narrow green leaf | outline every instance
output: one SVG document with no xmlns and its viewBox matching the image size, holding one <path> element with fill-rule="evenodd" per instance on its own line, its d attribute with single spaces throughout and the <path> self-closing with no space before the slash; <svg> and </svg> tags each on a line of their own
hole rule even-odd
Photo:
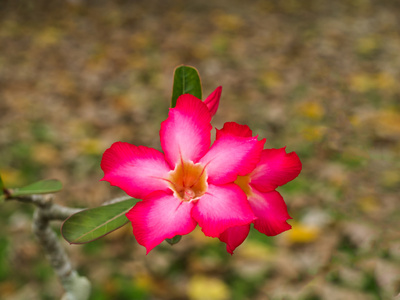
<svg viewBox="0 0 400 300">
<path fill-rule="evenodd" d="M 200 99 L 202 98 L 202 87 L 200 77 L 198 71 L 194 67 L 182 65 L 176 68 L 174 72 L 174 76 L 172 93 L 171 104 L 171 108 L 175 107 L 178 97 L 184 94 L 190 94 Z"/>
<path fill-rule="evenodd" d="M 11 192 L 11 197 L 15 197 L 20 196 L 36 194 L 44 194 L 57 192 L 61 190 L 62 188 L 62 184 L 60 181 L 53 179 L 49 180 L 43 180 L 29 185 L 21 188 L 13 189 Z"/>
<path fill-rule="evenodd" d="M 166 241 L 171 245 L 177 244 L 181 239 L 182 237 L 181 235 L 177 235 L 175 236 L 171 239 L 165 239 L 165 241 Z"/>
<path fill-rule="evenodd" d="M 125 215 L 139 200 L 134 198 L 112 204 L 85 210 L 72 215 L 62 223 L 61 232 L 65 240 L 66 240 L 71 244 L 82 244 L 87 243 L 102 237 L 124 225 L 129 222 Z"/>
</svg>

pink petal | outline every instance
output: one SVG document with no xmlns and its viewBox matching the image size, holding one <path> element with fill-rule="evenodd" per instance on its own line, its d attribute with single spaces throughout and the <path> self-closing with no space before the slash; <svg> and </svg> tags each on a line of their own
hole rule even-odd
<svg viewBox="0 0 400 300">
<path fill-rule="evenodd" d="M 210 149 L 203 158 L 201 158 L 200 162 L 208 166 L 206 168 L 208 177 L 208 181 L 215 184 L 223 184 L 232 182 L 236 179 L 237 175 L 245 175 L 251 172 L 255 167 L 259 161 L 265 140 L 257 141 L 257 137 L 241 137 L 230 135 L 224 135 L 214 142 L 214 143 Z"/>
<path fill-rule="evenodd" d="M 221 130 L 218 130 L 217 128 L 216 139 L 218 139 L 227 134 L 230 135 L 238 136 L 243 137 L 252 137 L 252 132 L 250 128 L 246 125 L 242 125 L 234 122 L 226 122 Z"/>
<path fill-rule="evenodd" d="M 273 236 L 281 233 L 287 230 L 291 229 L 291 225 L 289 225 L 286 221 L 291 218 L 287 211 L 287 207 L 281 195 L 276 191 L 269 192 L 265 193 L 260 192 L 253 189 L 253 195 L 249 197 L 249 201 L 252 209 L 254 213 L 257 218 L 254 222 L 254 228 L 263 233 L 269 236 Z"/>
<path fill-rule="evenodd" d="M 222 232 L 231 227 L 243 225 L 251 223 L 255 218 L 244 193 L 236 184 L 229 184 L 218 186 L 210 184 L 208 187 L 208 191 L 198 201 L 192 210 L 192 216 L 199 224 L 206 236 L 219 237 Z"/>
<path fill-rule="evenodd" d="M 163 192 L 154 192 L 142 201 L 137 203 L 125 216 L 131 221 L 134 235 L 139 244 L 145 246 L 148 253 L 156 246 L 167 238 L 172 238 L 177 235 L 184 235 L 189 233 L 195 228 L 197 224 L 190 214 L 193 204 L 194 203 L 180 201 L 171 194 Z"/>
<path fill-rule="evenodd" d="M 234 250 L 240 245 L 242 244 L 248 235 L 250 229 L 250 225 L 243 225 L 241 226 L 240 226 L 229 228 L 220 235 L 219 238 L 221 241 L 227 244 L 226 246 L 227 252 L 228 252 L 232 255 Z"/>
<path fill-rule="evenodd" d="M 105 174 L 102 180 L 107 181 L 112 185 L 119 187 L 132 197 L 141 199 L 150 193 L 157 190 L 168 191 L 168 183 L 164 180 L 168 175 L 170 168 L 165 159 L 163 154 L 157 150 L 142 146 L 137 146 L 123 142 L 117 142 L 104 152 L 101 163 L 101 167 Z"/>
<path fill-rule="evenodd" d="M 274 190 L 279 186 L 283 185 L 297 177 L 302 169 L 302 165 L 299 158 L 295 152 L 286 153 L 285 148 L 278 149 L 267 149 L 263 150 L 260 161 L 259 163 L 250 176 L 251 180 L 251 186 L 262 192 L 266 192 Z"/>
<path fill-rule="evenodd" d="M 218 86 L 204 101 L 204 102 L 210 112 L 211 116 L 214 116 L 216 113 L 219 105 L 221 93 L 222 91 L 222 86 Z"/>
<path fill-rule="evenodd" d="M 211 142 L 211 136 L 210 132 L 212 128 L 210 123 L 211 119 L 211 115 L 206 106 L 201 100 L 189 94 L 185 94 L 178 98 L 176 107 L 170 109 L 168 118 L 162 123 L 160 132 L 161 146 L 165 154 L 166 159 L 173 169 L 180 159 L 186 161 L 190 160 L 196 163 L 208 150 Z"/>
</svg>

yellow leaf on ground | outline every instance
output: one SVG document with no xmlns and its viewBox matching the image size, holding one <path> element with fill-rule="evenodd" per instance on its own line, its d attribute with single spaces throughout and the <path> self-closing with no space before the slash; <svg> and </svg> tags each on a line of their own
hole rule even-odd
<svg viewBox="0 0 400 300">
<path fill-rule="evenodd" d="M 274 259 L 275 258 L 275 254 L 272 250 L 272 248 L 265 244 L 256 241 L 248 240 L 246 242 L 242 244 L 238 249 L 237 247 L 237 252 L 240 256 L 245 258 L 248 259 L 255 259 L 263 261 L 270 261 Z"/>
<path fill-rule="evenodd" d="M 357 202 L 361 210 L 365 212 L 372 212 L 377 211 L 380 207 L 380 206 L 377 200 L 374 196 L 364 196 L 366 197 L 361 197 Z"/>
<path fill-rule="evenodd" d="M 376 83 L 372 74 L 362 73 L 361 73 L 353 75 L 350 79 L 350 89 L 357 92 L 366 92 L 375 88 Z"/>
<path fill-rule="evenodd" d="M 285 238 L 291 243 L 309 243 L 313 242 L 319 237 L 320 233 L 321 233 L 319 228 L 315 226 L 302 224 L 300 223 L 293 223 L 292 225 L 292 229 L 284 233 Z"/>
<path fill-rule="evenodd" d="M 396 140 L 400 140 L 400 113 L 394 110 L 388 110 L 383 110 L 377 113 L 375 117 L 372 120 L 373 125 L 376 133 L 379 137 L 387 138 Z"/>
<path fill-rule="evenodd" d="M 189 299 L 194 300 L 221 300 L 230 299 L 230 295 L 229 288 L 223 281 L 218 278 L 208 277 L 200 275 L 194 275 L 190 280 L 188 286 L 188 295 Z"/>
<path fill-rule="evenodd" d="M 314 120 L 321 120 L 325 113 L 324 109 L 320 103 L 312 101 L 308 101 L 301 104 L 298 111 L 301 115 Z"/>
</svg>

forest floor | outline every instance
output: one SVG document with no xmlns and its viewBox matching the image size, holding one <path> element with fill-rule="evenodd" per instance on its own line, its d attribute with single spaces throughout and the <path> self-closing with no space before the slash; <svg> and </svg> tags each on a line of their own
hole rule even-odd
<svg viewBox="0 0 400 300">
<path fill-rule="evenodd" d="M 267 138 L 266 148 L 286 148 L 287 152 L 296 151 L 304 165 L 299 178 L 278 189 L 287 203 L 293 229 L 275 237 L 267 237 L 252 229 L 251 235 L 231 256 L 217 239 L 207 238 L 197 229 L 172 247 L 165 242 L 146 255 L 143 247 L 137 244 L 128 225 L 104 238 L 85 245 L 64 244 L 76 268 L 93 282 L 93 299 L 140 299 L 241 300 L 288 299 L 367 300 L 390 299 L 400 293 L 400 45 L 400 4 L 395 1 L 320 1 L 316 0 L 258 1 L 163 1 L 2 1 L 0 7 L 0 171 L 6 186 L 15 187 L 42 179 L 57 178 L 63 182 L 65 188 L 56 197 L 56 203 L 77 207 L 94 207 L 116 196 L 125 195 L 119 189 L 99 180 L 103 175 L 100 166 L 101 154 L 116 140 L 160 149 L 159 128 L 168 113 L 173 71 L 178 64 L 194 65 L 200 72 L 205 97 L 221 84 L 223 88 L 220 108 L 213 120 L 213 127 L 221 128 L 227 120 L 249 125 L 261 138 Z M 0 208 L 0 300 L 60 299 L 62 288 L 31 231 L 33 207 L 8 201 Z M 54 227 L 58 233 L 60 224 L 56 223 Z"/>
</svg>

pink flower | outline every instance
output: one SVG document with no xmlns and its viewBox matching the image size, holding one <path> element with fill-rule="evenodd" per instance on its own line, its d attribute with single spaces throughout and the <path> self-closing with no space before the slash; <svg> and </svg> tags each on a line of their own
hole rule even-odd
<svg viewBox="0 0 400 300">
<path fill-rule="evenodd" d="M 273 236 L 292 228 L 286 221 L 291 218 L 287 211 L 286 205 L 281 195 L 275 189 L 279 186 L 283 185 L 297 177 L 302 169 L 302 165 L 295 151 L 287 154 L 284 147 L 279 149 L 265 149 L 262 151 L 261 158 L 255 169 L 247 174 L 238 176 L 235 183 L 239 185 L 246 194 L 254 215 L 258 218 L 253 221 L 254 228 L 268 236 Z M 250 229 L 250 223 L 244 225 L 230 228 L 220 235 L 219 239 L 227 244 L 227 251 L 232 254 L 235 249 L 246 239 Z M 234 123 L 225 123 L 223 129 L 217 131 L 217 141 L 221 138 L 226 138 L 226 136 L 248 137 L 252 137 L 252 132 L 247 125 L 241 125 Z"/>
<path fill-rule="evenodd" d="M 126 215 L 132 224 L 133 233 L 139 244 L 146 247 L 147 253 L 167 238 L 190 233 L 198 223 L 206 236 L 218 237 L 229 228 L 250 224 L 255 218 L 245 193 L 239 186 L 233 183 L 238 175 L 243 176 L 252 171 L 259 161 L 265 140 L 258 141 L 256 137 L 225 134 L 219 137 L 211 147 L 211 114 L 215 114 L 219 101 L 220 87 L 203 102 L 192 95 L 186 94 L 179 97 L 175 108 L 170 109 L 168 118 L 161 124 L 160 135 L 161 147 L 164 153 L 154 149 L 122 142 L 117 142 L 104 152 L 101 165 L 105 175 L 103 179 L 111 184 L 119 187 L 134 198 L 142 199 Z"/>
<path fill-rule="evenodd" d="M 222 86 L 218 86 L 204 101 L 204 102 L 210 112 L 211 116 L 213 116 L 216 114 L 219 104 L 221 94 L 222 90 Z"/>
</svg>

